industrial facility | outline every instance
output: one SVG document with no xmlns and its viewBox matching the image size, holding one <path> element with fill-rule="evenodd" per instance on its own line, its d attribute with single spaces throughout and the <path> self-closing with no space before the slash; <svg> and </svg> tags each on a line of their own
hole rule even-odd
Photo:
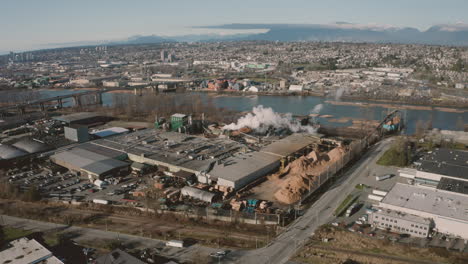
<svg viewBox="0 0 468 264">
<path fill-rule="evenodd" d="M 127 155 L 123 152 L 101 147 L 90 143 L 85 143 L 78 146 L 57 153 L 51 156 L 50 160 L 59 165 L 68 169 L 73 172 L 80 175 L 84 178 L 93 181 L 97 179 L 102 180 L 111 175 L 123 175 L 129 171 L 129 163 L 122 161 L 126 159 Z"/>
<path fill-rule="evenodd" d="M 438 232 L 448 234 L 468 240 L 468 197 L 457 193 L 453 193 L 428 187 L 397 183 L 387 195 L 383 199 L 379 204 L 379 207 L 409 214 L 432 220 L 434 224 L 433 229 Z"/>
<path fill-rule="evenodd" d="M 378 206 L 381 210 L 373 213 L 370 220 L 376 227 L 388 229 L 412 235 L 425 237 L 429 235 L 428 230 L 463 238 L 468 239 L 468 156 L 468 152 L 457 150 L 440 148 L 426 153 L 416 162 L 416 168 L 407 168 L 399 170 L 401 179 L 406 179 L 406 183 L 396 183 L 389 192 L 378 193 L 379 196 L 371 195 L 373 200 L 379 201 Z M 382 221 L 383 218 L 394 219 L 389 222 Z M 383 215 L 390 214 L 391 218 Z M 411 222 L 411 226 L 406 225 Z"/>
<path fill-rule="evenodd" d="M 117 135 L 110 138 L 96 140 L 53 155 L 50 160 L 73 171 L 80 172 L 89 172 L 90 167 L 94 168 L 101 167 L 101 171 L 92 174 L 102 176 L 120 167 L 124 167 L 124 163 L 108 161 L 118 157 L 125 158 L 138 163 L 155 166 L 162 166 L 168 168 L 168 173 L 175 173 L 181 171 L 196 175 L 199 182 L 206 184 L 216 184 L 234 190 L 245 186 L 255 180 L 279 168 L 283 158 L 299 152 L 317 140 L 317 138 L 309 135 L 293 134 L 270 145 L 259 151 L 248 150 L 241 144 L 231 140 L 222 138 L 210 139 L 173 132 L 168 132 L 156 129 L 147 129 L 128 134 Z M 106 166 L 102 163 L 107 159 Z"/>
<path fill-rule="evenodd" d="M 416 184 L 453 192 L 457 192 L 468 196 L 468 152 L 464 151 L 440 148 L 425 154 L 417 163 L 417 168 L 407 168 L 400 170 L 400 176 L 408 179 L 410 183 Z"/>
<path fill-rule="evenodd" d="M 381 210 L 374 212 L 370 214 L 369 223 L 373 224 L 375 227 L 386 230 L 389 230 L 400 233 L 407 234 L 417 237 L 427 237 L 430 233 L 432 226 L 432 221 L 428 218 L 426 218 L 415 215 L 394 211 L 388 209 L 386 210 Z"/>
<path fill-rule="evenodd" d="M 33 139 L 29 138 L 25 138 L 18 141 L 12 144 L 0 144 L 0 161 L 7 162 L 19 158 L 30 156 L 30 155 L 46 151 L 52 149 L 52 147 L 38 140 Z"/>
</svg>

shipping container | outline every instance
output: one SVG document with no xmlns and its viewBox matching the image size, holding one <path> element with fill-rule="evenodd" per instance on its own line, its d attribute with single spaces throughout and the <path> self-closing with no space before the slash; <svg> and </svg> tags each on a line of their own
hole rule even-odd
<svg viewBox="0 0 468 264">
<path fill-rule="evenodd" d="M 166 242 L 166 246 L 175 247 L 183 248 L 184 246 L 184 242 L 179 240 L 171 240 Z"/>
<path fill-rule="evenodd" d="M 379 201 L 379 202 L 383 200 L 383 197 L 381 196 L 370 194 L 368 196 L 369 201 L 370 200 L 372 200 Z"/>
<path fill-rule="evenodd" d="M 385 174 L 387 175 L 377 176 L 376 175 L 376 180 L 379 181 L 385 180 L 390 178 L 393 176 L 390 174 Z"/>
<path fill-rule="evenodd" d="M 93 199 L 93 203 L 100 204 L 105 204 L 105 205 L 109 204 L 109 201 L 108 200 L 98 199 Z"/>
<path fill-rule="evenodd" d="M 375 190 L 372 190 L 372 194 L 378 195 L 381 196 L 386 196 L 387 194 L 387 192 L 378 190 L 373 189 Z"/>
</svg>

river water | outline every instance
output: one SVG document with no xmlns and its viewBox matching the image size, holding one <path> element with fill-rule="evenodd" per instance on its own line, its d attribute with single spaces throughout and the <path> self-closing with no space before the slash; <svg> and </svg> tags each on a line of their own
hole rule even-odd
<svg viewBox="0 0 468 264">
<path fill-rule="evenodd" d="M 320 104 L 322 105 L 320 115 L 330 115 L 333 117 L 325 118 L 318 118 L 319 123 L 339 126 L 348 126 L 352 124 L 352 120 L 365 119 L 378 120 L 382 120 L 386 113 L 396 108 L 390 108 L 385 104 L 372 103 L 372 106 L 350 105 L 346 105 L 331 103 L 326 98 L 310 96 L 269 96 L 265 95 L 235 96 L 225 96 L 203 93 L 197 93 L 206 101 L 210 96 L 212 101 L 216 106 L 238 111 L 250 111 L 255 106 L 261 105 L 273 108 L 276 112 L 285 113 L 291 113 L 297 115 L 309 115 L 315 107 Z M 406 129 L 405 133 L 410 134 L 414 133 L 417 121 L 427 122 L 431 122 L 433 128 L 452 130 L 459 130 L 463 129 L 461 124 L 467 124 L 468 120 L 468 110 L 461 113 L 442 111 L 436 108 L 430 110 L 410 109 L 402 109 L 403 115 L 406 121 Z M 80 92 L 71 90 L 43 90 L 39 92 L 43 98 L 51 97 L 73 93 Z M 114 96 L 106 92 L 103 96 L 103 105 L 112 105 Z M 135 96 L 131 93 L 121 94 L 127 96 Z M 66 102 L 64 106 L 70 106 L 72 102 Z"/>
</svg>

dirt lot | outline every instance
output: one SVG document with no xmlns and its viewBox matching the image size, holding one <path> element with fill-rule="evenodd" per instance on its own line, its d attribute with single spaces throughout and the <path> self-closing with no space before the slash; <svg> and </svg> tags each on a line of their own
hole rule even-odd
<svg viewBox="0 0 468 264">
<path fill-rule="evenodd" d="M 295 257 L 295 260 L 302 263 L 322 263 L 326 264 L 345 263 L 381 264 L 420 263 L 450 263 L 457 264 L 468 263 L 468 254 L 450 251 L 443 248 L 419 248 L 392 242 L 388 240 L 381 239 L 373 237 L 367 237 L 356 233 L 352 233 L 341 229 L 329 226 L 324 226 L 319 229 L 312 238 Z M 325 242 L 327 238 L 329 242 Z"/>
</svg>

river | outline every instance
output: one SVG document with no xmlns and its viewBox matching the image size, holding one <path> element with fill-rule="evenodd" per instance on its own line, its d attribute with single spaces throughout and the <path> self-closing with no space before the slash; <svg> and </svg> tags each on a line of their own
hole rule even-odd
<svg viewBox="0 0 468 264">
<path fill-rule="evenodd" d="M 386 104 L 371 103 L 370 106 L 354 105 L 347 102 L 331 103 L 329 98 L 310 96 L 272 96 L 268 95 L 230 96 L 202 93 L 195 93 L 201 95 L 202 99 L 207 100 L 210 96 L 212 101 L 216 106 L 238 111 L 249 111 L 255 106 L 261 105 L 273 108 L 276 112 L 285 113 L 291 113 L 295 115 L 309 115 L 315 107 L 320 104 L 322 105 L 320 115 L 331 115 L 327 118 L 319 117 L 317 119 L 320 123 L 338 126 L 348 126 L 352 124 L 352 120 L 366 119 L 377 120 L 382 120 L 388 111 L 395 109 L 394 107 L 390 107 Z M 406 129 L 405 133 L 410 134 L 414 133 L 417 121 L 427 122 L 431 122 L 433 128 L 452 130 L 462 130 L 461 124 L 467 124 L 468 120 L 468 110 L 464 109 L 457 109 L 463 111 L 453 112 L 443 111 L 439 108 L 425 109 L 418 109 L 414 106 L 406 107 L 400 104 L 393 104 L 391 105 L 402 106 L 403 115 L 406 120 Z M 40 93 L 43 98 L 79 92 L 75 90 L 41 90 Z M 103 96 L 103 105 L 112 105 L 114 96 L 106 92 Z M 125 93 L 124 96 L 135 96 L 130 93 Z M 65 106 L 71 105 L 71 102 L 66 102 Z"/>
</svg>

